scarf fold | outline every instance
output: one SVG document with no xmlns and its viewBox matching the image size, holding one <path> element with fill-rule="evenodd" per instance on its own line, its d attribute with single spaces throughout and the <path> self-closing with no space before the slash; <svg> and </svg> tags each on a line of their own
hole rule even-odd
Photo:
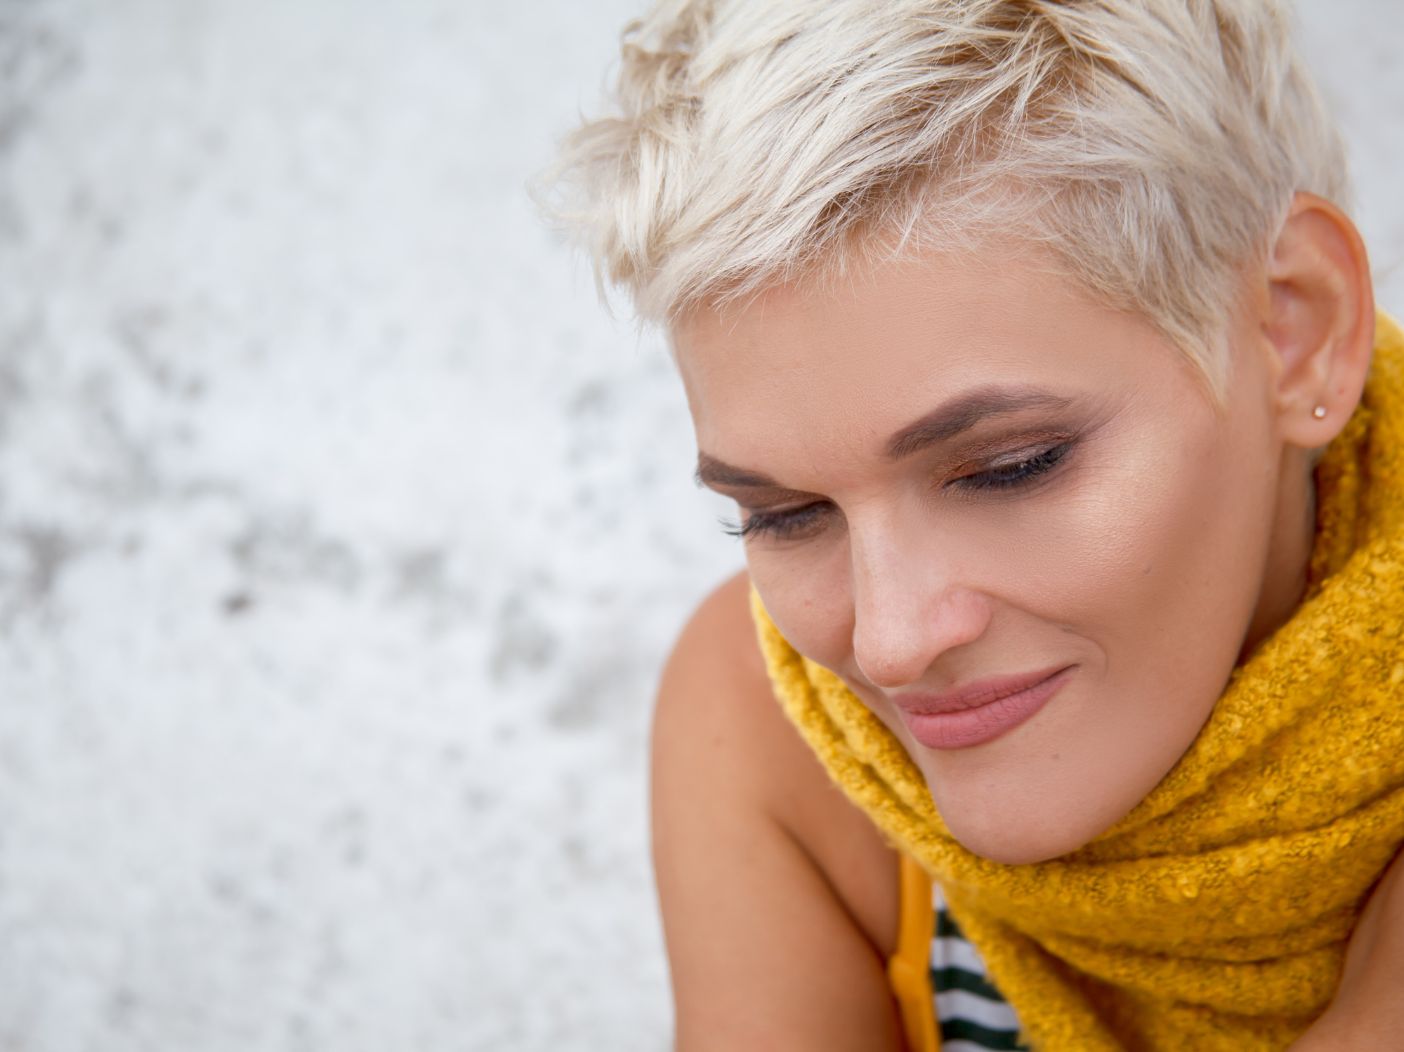
<svg viewBox="0 0 1404 1052">
<path fill-rule="evenodd" d="M 1083 848 L 1054 860 L 1022 866 L 994 863 L 965 850 L 946 830 L 921 775 L 897 739 L 834 674 L 800 656 L 781 636 L 753 593 L 759 637 L 778 700 L 835 781 L 897 847 L 918 859 L 942 887 L 956 919 L 983 956 L 994 982 L 1016 1011 L 1037 1052 L 1120 1050 L 1226 1052 L 1287 1047 L 1328 1004 L 1337 984 L 1345 947 L 1363 900 L 1404 839 L 1404 344 L 1404 331 L 1381 314 L 1374 362 L 1361 406 L 1317 466 L 1318 521 L 1307 595 L 1294 615 L 1234 673 L 1195 742 L 1159 785 L 1124 819 Z"/>
</svg>

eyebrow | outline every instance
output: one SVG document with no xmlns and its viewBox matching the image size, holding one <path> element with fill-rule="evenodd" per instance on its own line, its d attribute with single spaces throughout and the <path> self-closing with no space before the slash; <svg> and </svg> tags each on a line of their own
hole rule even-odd
<svg viewBox="0 0 1404 1052">
<path fill-rule="evenodd" d="M 887 441 L 886 454 L 891 461 L 901 460 L 932 445 L 943 442 L 971 429 L 988 417 L 1036 409 L 1067 409 L 1074 400 L 1038 388 L 1028 387 L 989 386 L 975 389 L 951 400 L 898 431 Z"/>
<path fill-rule="evenodd" d="M 694 477 L 698 484 L 710 487 L 718 485 L 733 488 L 759 488 L 776 489 L 781 487 L 771 478 L 763 474 L 734 466 L 709 455 L 699 451 L 697 468 Z"/>
<path fill-rule="evenodd" d="M 971 429 L 988 417 L 1037 409 L 1064 409 L 1073 404 L 1073 400 L 1038 388 L 1019 386 L 988 386 L 975 389 L 950 400 L 893 434 L 886 444 L 885 454 L 889 460 L 898 461 L 929 447 L 949 440 Z M 729 464 L 704 452 L 699 452 L 695 479 L 700 485 L 747 489 L 782 489 L 777 482 L 765 474 Z"/>
</svg>

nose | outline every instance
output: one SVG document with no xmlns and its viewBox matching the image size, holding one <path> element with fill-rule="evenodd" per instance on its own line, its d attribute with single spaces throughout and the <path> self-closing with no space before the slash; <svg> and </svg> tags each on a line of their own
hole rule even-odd
<svg viewBox="0 0 1404 1052">
<path fill-rule="evenodd" d="M 863 535 L 850 531 L 852 600 L 854 605 L 853 640 L 854 659 L 864 679 L 880 689 L 891 690 L 917 682 L 944 653 L 978 639 L 988 628 L 994 609 L 989 595 L 968 584 L 954 559 L 929 537 L 904 537 L 895 529 L 875 529 Z"/>
</svg>

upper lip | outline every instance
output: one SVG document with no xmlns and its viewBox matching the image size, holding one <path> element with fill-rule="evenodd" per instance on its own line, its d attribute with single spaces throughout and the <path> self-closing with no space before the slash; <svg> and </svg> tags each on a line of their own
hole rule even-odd
<svg viewBox="0 0 1404 1052">
<path fill-rule="evenodd" d="M 955 689 L 943 692 L 907 691 L 892 697 L 893 703 L 911 715 L 932 715 L 962 711 L 991 703 L 1033 687 L 1071 666 L 1059 665 L 1032 672 L 987 678 L 967 683 Z"/>
</svg>

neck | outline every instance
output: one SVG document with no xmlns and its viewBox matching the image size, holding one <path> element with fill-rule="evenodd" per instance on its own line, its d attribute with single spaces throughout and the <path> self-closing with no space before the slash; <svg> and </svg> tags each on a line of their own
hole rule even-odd
<svg viewBox="0 0 1404 1052">
<path fill-rule="evenodd" d="M 1308 584 L 1308 571 L 1316 533 L 1316 494 L 1311 459 L 1305 451 L 1289 450 L 1284 456 L 1281 475 L 1283 481 L 1273 515 L 1273 525 L 1264 567 L 1263 586 L 1238 659 L 1241 665 L 1257 648 L 1290 618 L 1300 604 Z"/>
</svg>

